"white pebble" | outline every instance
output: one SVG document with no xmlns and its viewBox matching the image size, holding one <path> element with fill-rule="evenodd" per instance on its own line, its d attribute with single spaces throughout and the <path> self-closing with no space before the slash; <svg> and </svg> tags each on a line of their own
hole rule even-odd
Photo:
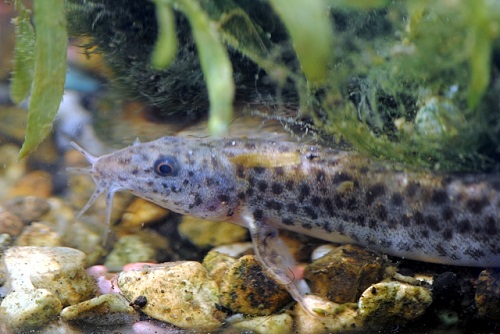
<svg viewBox="0 0 500 334">
<path fill-rule="evenodd" d="M 62 308 L 60 301 L 52 294 L 48 290 L 42 289 L 19 289 L 7 295 L 0 305 L 0 323 L 3 322 L 7 324 L 13 332 L 22 332 L 31 330 L 42 326 L 55 319 L 59 314 Z"/>
<path fill-rule="evenodd" d="M 314 261 L 324 256 L 334 249 L 339 247 L 331 244 L 324 244 L 314 249 L 311 255 L 311 261 Z"/>
<path fill-rule="evenodd" d="M 86 299 L 95 294 L 97 287 L 94 279 L 84 271 L 85 254 L 78 250 L 65 247 L 41 247 L 28 246 L 24 247 L 12 247 L 5 252 L 4 259 L 5 265 L 8 275 L 7 287 L 11 291 L 23 289 L 46 289 L 50 291 L 60 300 L 63 305 L 69 305 L 74 304 Z"/>
</svg>

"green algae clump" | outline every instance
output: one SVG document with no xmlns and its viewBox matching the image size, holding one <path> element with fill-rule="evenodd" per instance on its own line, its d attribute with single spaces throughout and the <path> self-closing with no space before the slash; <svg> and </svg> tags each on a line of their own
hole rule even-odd
<svg viewBox="0 0 500 334">
<path fill-rule="evenodd" d="M 66 5 L 69 35 L 90 37 L 87 48 L 102 53 L 113 74 L 109 81 L 126 97 L 139 100 L 157 109 L 159 116 L 170 121 L 180 118 L 196 119 L 210 111 L 209 124 L 214 135 L 222 135 L 231 120 L 234 102 L 269 106 L 267 116 L 292 124 L 305 124 L 330 145 L 347 142 L 355 149 L 374 156 L 427 168 L 449 171 L 499 170 L 500 124 L 497 116 L 500 110 L 500 8 L 495 1 L 432 1 L 428 0 L 372 1 L 361 0 L 351 1 L 316 0 L 309 2 L 275 0 L 252 2 L 237 0 L 210 1 L 178 0 L 158 0 L 150 2 L 67 0 Z"/>
</svg>

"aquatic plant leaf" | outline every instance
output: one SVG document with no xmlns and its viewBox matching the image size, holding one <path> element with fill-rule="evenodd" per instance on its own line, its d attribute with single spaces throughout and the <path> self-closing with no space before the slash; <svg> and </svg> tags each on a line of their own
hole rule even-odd
<svg viewBox="0 0 500 334">
<path fill-rule="evenodd" d="M 490 79 L 490 64 L 492 43 L 488 38 L 483 35 L 477 34 L 475 40 L 471 53 L 470 64 L 471 72 L 471 76 L 469 84 L 469 90 L 467 99 L 469 108 L 474 109 L 478 104 L 487 89 Z"/>
<path fill-rule="evenodd" d="M 175 19 L 172 8 L 168 4 L 164 3 L 160 0 L 155 0 L 156 10 L 156 16 L 158 24 L 158 35 L 154 49 L 151 58 L 151 63 L 153 68 L 161 70 L 167 68 L 175 59 L 177 51 L 177 41 Z"/>
<path fill-rule="evenodd" d="M 200 62 L 207 86 L 210 104 L 210 111 L 208 124 L 210 135 L 217 136 L 224 135 L 232 118 L 233 112 L 233 105 L 235 88 L 232 76 L 233 72 L 231 63 L 225 47 L 220 39 L 215 23 L 211 22 L 207 14 L 200 6 L 198 1 L 194 0 L 178 0 L 171 3 L 172 6 L 182 12 L 188 19 L 197 48 Z"/>
<path fill-rule="evenodd" d="M 29 109 L 26 137 L 17 159 L 22 159 L 35 150 L 52 129 L 53 122 L 63 95 L 66 69 L 66 52 L 68 40 L 66 29 L 66 21 L 64 13 L 64 0 L 48 0 L 40 1 L 33 1 L 35 32 L 36 36 L 35 43 L 35 64 Z"/>
<path fill-rule="evenodd" d="M 34 30 L 30 20 L 30 11 L 24 7 L 20 1 L 16 1 L 15 5 L 17 10 L 19 11 L 19 16 L 14 19 L 13 22 L 16 27 L 16 43 L 13 60 L 13 73 L 12 80 L 10 84 L 10 96 L 13 102 L 18 104 L 24 100 L 29 94 L 33 77 L 34 64 L 35 36 Z"/>
<path fill-rule="evenodd" d="M 470 19 L 472 22 L 469 34 L 470 52 L 469 63 L 471 74 L 467 99 L 468 105 L 470 109 L 474 109 L 478 104 L 481 98 L 484 94 L 490 81 L 490 68 L 492 48 L 492 32 L 489 31 L 490 21 L 487 17 L 487 8 L 485 1 L 470 2 Z"/>
<path fill-rule="evenodd" d="M 307 7 L 304 9 L 304 2 L 300 0 L 270 0 L 272 6 L 283 22 L 288 30 L 295 50 L 298 57 L 304 74 L 311 85 L 316 86 L 324 84 L 328 78 L 328 65 L 333 57 L 333 46 L 334 36 L 328 14 L 328 8 L 324 0 L 311 0 L 307 2 Z"/>
<path fill-rule="evenodd" d="M 217 22 L 219 34 L 224 42 L 254 62 L 276 81 L 281 85 L 294 74 L 286 65 L 282 64 L 276 59 L 272 59 L 269 54 L 272 49 L 276 47 L 270 39 L 270 34 L 265 32 L 263 28 L 250 17 L 248 13 L 232 0 L 223 0 L 215 2 L 209 1 L 201 3 L 213 22 Z M 272 21 L 271 16 L 266 19 Z M 276 21 L 280 20 L 276 16 Z M 275 22 L 276 26 L 280 22 Z"/>
</svg>

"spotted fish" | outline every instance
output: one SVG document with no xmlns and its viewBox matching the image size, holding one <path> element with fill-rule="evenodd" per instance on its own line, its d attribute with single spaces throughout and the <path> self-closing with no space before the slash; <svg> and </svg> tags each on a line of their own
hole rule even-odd
<svg viewBox="0 0 500 334">
<path fill-rule="evenodd" d="M 500 267 L 500 176 L 485 174 L 442 174 L 408 169 L 401 165 L 370 159 L 360 154 L 304 144 L 241 139 L 223 139 L 219 140 L 165 137 L 148 143 L 139 143 L 107 155 L 96 158 L 74 144 L 92 166 L 85 171 L 95 180 L 97 188 L 80 214 L 86 211 L 102 193 L 107 193 L 107 221 L 109 225 L 113 194 L 120 190 L 127 190 L 140 197 L 176 212 L 207 219 L 232 222 L 248 228 L 257 255 L 271 275 L 286 286 L 294 299 L 303 303 L 303 297 L 309 290 L 304 282 L 293 278 L 289 268 L 295 264 L 279 237 L 278 229 L 290 230 L 333 242 L 354 243 L 375 251 L 410 259 L 461 266 Z"/>
</svg>

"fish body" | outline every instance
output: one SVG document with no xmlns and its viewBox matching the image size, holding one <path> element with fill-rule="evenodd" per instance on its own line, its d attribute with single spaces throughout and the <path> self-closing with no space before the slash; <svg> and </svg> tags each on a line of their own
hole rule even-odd
<svg viewBox="0 0 500 334">
<path fill-rule="evenodd" d="M 249 228 L 257 255 L 274 276 L 286 284 L 293 280 L 287 268 L 294 263 L 277 235 L 277 229 L 286 229 L 333 242 L 354 243 L 375 251 L 410 259 L 461 266 L 500 267 L 500 176 L 492 174 L 442 174 L 409 169 L 401 165 L 370 159 L 359 154 L 313 145 L 245 139 L 204 139 L 165 137 L 148 143 L 140 143 L 97 158 L 80 149 L 92 165 L 88 171 L 96 182 L 97 190 L 82 211 L 86 210 L 101 193 L 108 193 L 108 222 L 110 215 L 112 196 L 118 190 L 128 190 L 138 196 L 179 213 L 208 219 L 232 222 Z M 299 301 L 308 288 L 302 283 L 289 286 L 293 297 Z"/>
</svg>

